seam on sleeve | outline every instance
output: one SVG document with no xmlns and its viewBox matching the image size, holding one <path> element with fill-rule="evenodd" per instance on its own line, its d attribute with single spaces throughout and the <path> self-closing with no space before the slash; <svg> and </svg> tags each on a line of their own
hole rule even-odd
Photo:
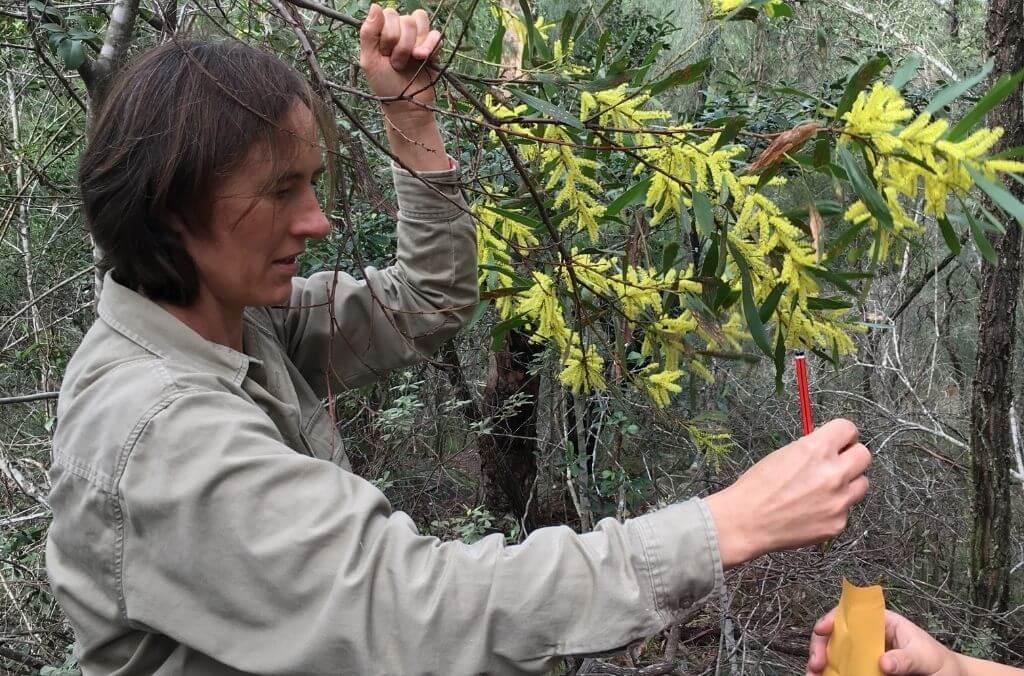
<svg viewBox="0 0 1024 676">
<path fill-rule="evenodd" d="M 711 556 L 714 573 L 714 582 L 711 590 L 700 599 L 695 601 L 696 605 L 704 602 L 715 594 L 719 594 L 724 600 L 725 590 L 725 579 L 717 533 L 710 511 L 703 499 L 698 498 L 697 501 L 704 526 L 705 542 Z"/>
<path fill-rule="evenodd" d="M 114 563 L 113 567 L 115 578 L 118 608 L 122 619 L 131 626 L 133 626 L 128 617 L 124 587 L 124 555 L 125 535 L 123 499 L 119 485 L 129 458 L 144 430 L 155 417 L 172 403 L 183 396 L 183 391 L 177 390 L 167 394 L 141 415 L 122 446 L 113 478 L 113 490 L 110 494 L 111 504 L 115 519 Z"/>
<path fill-rule="evenodd" d="M 641 544 L 647 576 L 651 591 L 651 599 L 654 607 L 653 609 L 662 624 L 666 623 L 670 620 L 665 610 L 663 586 L 657 567 L 660 561 L 656 551 L 657 547 L 652 542 L 650 536 L 654 533 L 648 533 L 648 524 L 643 521 L 638 521 L 638 534 Z"/>
</svg>

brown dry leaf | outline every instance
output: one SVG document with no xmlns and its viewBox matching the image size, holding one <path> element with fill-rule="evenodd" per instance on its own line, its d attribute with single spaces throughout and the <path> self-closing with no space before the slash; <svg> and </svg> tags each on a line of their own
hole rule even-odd
<svg viewBox="0 0 1024 676">
<path fill-rule="evenodd" d="M 821 238 L 824 227 L 823 219 L 813 203 L 808 205 L 809 217 L 809 226 L 816 257 L 816 261 L 820 264 L 821 256 Z"/>
<path fill-rule="evenodd" d="M 765 170 L 777 162 L 780 158 L 789 153 L 800 148 L 809 138 L 816 134 L 820 127 L 818 122 L 808 122 L 785 132 L 776 137 L 772 142 L 746 170 L 746 174 L 753 174 Z"/>
</svg>

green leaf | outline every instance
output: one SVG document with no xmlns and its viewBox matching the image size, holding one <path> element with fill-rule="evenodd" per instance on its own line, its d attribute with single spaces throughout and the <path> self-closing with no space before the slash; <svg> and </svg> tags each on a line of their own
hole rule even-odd
<svg viewBox="0 0 1024 676">
<path fill-rule="evenodd" d="M 81 41 L 68 39 L 61 42 L 58 50 L 66 68 L 74 70 L 81 66 L 85 58 Z"/>
<path fill-rule="evenodd" d="M 998 262 L 998 257 L 994 249 L 991 244 L 987 239 L 982 228 L 968 211 L 965 212 L 976 247 L 985 260 L 994 265 Z"/>
<path fill-rule="evenodd" d="M 700 79 L 711 64 L 711 59 L 708 58 L 689 65 L 670 74 L 661 80 L 650 85 L 649 92 L 652 97 L 674 87 L 692 83 Z"/>
<path fill-rule="evenodd" d="M 486 299 L 479 302 L 475 308 L 473 313 L 470 318 L 465 327 L 466 330 L 470 329 L 478 323 L 485 313 L 491 303 L 491 299 Z"/>
<path fill-rule="evenodd" d="M 525 326 L 528 322 L 523 316 L 516 316 L 500 322 L 493 327 L 491 331 L 491 351 L 498 351 L 502 348 L 504 339 L 508 332 Z"/>
<path fill-rule="evenodd" d="M 549 63 L 554 58 L 551 50 L 546 41 L 536 28 L 535 21 L 527 0 L 519 0 L 519 5 L 522 12 L 522 16 L 524 24 L 527 30 L 527 41 L 526 52 L 532 57 L 535 53 L 539 53 L 542 63 Z"/>
<path fill-rule="evenodd" d="M 991 159 L 1015 159 L 1024 156 L 1024 145 L 1011 148 L 1002 151 L 990 156 Z"/>
<path fill-rule="evenodd" d="M 852 303 L 845 299 L 838 297 L 807 297 L 807 307 L 811 310 L 834 310 L 847 309 L 852 307 Z"/>
<path fill-rule="evenodd" d="M 1024 205 L 1020 201 L 1001 185 L 991 181 L 973 168 L 967 167 L 968 172 L 976 184 L 1002 209 L 1020 223 L 1024 225 Z"/>
<path fill-rule="evenodd" d="M 741 274 L 742 287 L 741 292 L 743 313 L 752 337 L 756 345 L 769 357 L 773 357 L 773 351 L 753 297 L 752 283 L 747 262 L 741 253 L 730 243 L 729 248 Z"/>
<path fill-rule="evenodd" d="M 758 312 L 760 318 L 762 322 L 768 322 L 776 308 L 783 294 L 788 287 L 783 283 L 779 283 L 774 287 L 772 291 L 762 304 Z"/>
<path fill-rule="evenodd" d="M 780 324 L 777 331 L 777 336 L 774 356 L 775 376 L 775 381 L 776 393 L 781 393 L 783 389 L 783 377 L 785 370 L 785 343 L 783 331 Z"/>
<path fill-rule="evenodd" d="M 605 217 L 615 216 L 625 208 L 630 206 L 644 199 L 650 184 L 650 179 L 644 179 L 629 188 L 620 195 L 607 206 L 604 213 Z"/>
<path fill-rule="evenodd" d="M 562 49 L 564 54 L 568 54 L 569 43 L 573 36 L 573 31 L 576 19 L 576 12 L 572 11 L 566 11 L 562 19 L 559 35 Z"/>
<path fill-rule="evenodd" d="M 715 276 L 718 264 L 719 250 L 718 242 L 717 238 L 711 238 L 706 252 L 703 259 L 700 270 L 700 276 L 705 278 Z"/>
<path fill-rule="evenodd" d="M 673 267 L 678 256 L 679 248 L 679 242 L 673 241 L 667 244 L 662 253 L 662 260 L 660 273 L 663 274 Z"/>
<path fill-rule="evenodd" d="M 712 210 L 712 206 L 707 196 L 703 192 L 695 191 L 692 196 L 693 209 L 699 232 L 705 236 L 711 236 L 715 231 L 715 223 Z"/>
<path fill-rule="evenodd" d="M 865 203 L 869 211 L 883 228 L 890 230 L 894 227 L 891 214 L 887 204 L 861 169 L 854 158 L 846 148 L 839 148 L 838 154 L 841 163 L 858 195 Z"/>
<path fill-rule="evenodd" d="M 486 56 L 487 61 L 493 63 L 498 63 L 501 57 L 503 48 L 503 40 L 506 33 L 506 29 L 503 23 L 499 23 L 487 51 Z"/>
<path fill-rule="evenodd" d="M 891 86 L 898 90 L 902 90 L 905 85 L 913 78 L 920 66 L 922 60 L 919 54 L 912 51 L 903 61 L 895 73 L 891 82 Z"/>
<path fill-rule="evenodd" d="M 853 278 L 870 278 L 872 275 L 865 273 L 840 273 L 820 267 L 812 266 L 808 266 L 804 268 L 814 276 L 831 284 L 851 295 L 857 295 L 857 290 L 846 281 L 853 275 Z"/>
<path fill-rule="evenodd" d="M 1014 91 L 1020 96 L 1018 88 L 1024 76 L 1024 68 L 1016 73 L 999 79 L 989 90 L 956 125 L 945 134 L 945 138 L 953 142 L 959 141 L 968 136 L 975 126 L 983 121 L 986 114 Z"/>
<path fill-rule="evenodd" d="M 849 245 L 864 228 L 867 222 L 860 223 L 851 225 L 845 230 L 839 236 L 828 249 L 828 259 L 835 258 L 842 254 Z"/>
<path fill-rule="evenodd" d="M 954 255 L 958 255 L 961 250 L 959 239 L 952 224 L 945 215 L 938 220 L 942 236 L 945 241 L 947 246 Z"/>
<path fill-rule="evenodd" d="M 976 74 L 964 80 L 949 85 L 938 92 L 928 105 L 925 110 L 932 114 L 936 113 L 985 79 L 993 69 L 994 62 L 991 58 Z"/>
<path fill-rule="evenodd" d="M 831 148 L 826 135 L 819 135 L 815 143 L 813 158 L 813 167 L 820 167 L 826 166 L 831 161 Z"/>
<path fill-rule="evenodd" d="M 844 114 L 850 110 L 860 92 L 872 82 L 891 62 L 886 55 L 880 55 L 865 62 L 850 79 L 845 89 L 844 94 L 837 107 L 835 115 L 835 120 L 840 120 Z"/>
<path fill-rule="evenodd" d="M 793 17 L 793 12 L 792 7 L 784 2 L 781 2 L 777 4 L 770 4 L 765 7 L 765 12 L 769 17 L 774 18 L 786 17 L 791 18 Z"/>
<path fill-rule="evenodd" d="M 544 227 L 540 221 L 527 216 L 520 212 L 509 210 L 495 206 L 486 206 L 487 209 L 498 215 L 523 225 L 533 230 L 542 230 Z"/>
<path fill-rule="evenodd" d="M 511 93 L 535 110 L 567 125 L 580 130 L 585 129 L 580 120 L 566 111 L 562 108 L 548 101 L 536 97 L 517 89 L 510 89 Z"/>
<path fill-rule="evenodd" d="M 715 146 L 715 151 L 731 143 L 736 137 L 739 132 L 745 125 L 747 121 L 745 117 L 741 116 L 737 116 L 728 119 L 724 126 Z"/>
</svg>

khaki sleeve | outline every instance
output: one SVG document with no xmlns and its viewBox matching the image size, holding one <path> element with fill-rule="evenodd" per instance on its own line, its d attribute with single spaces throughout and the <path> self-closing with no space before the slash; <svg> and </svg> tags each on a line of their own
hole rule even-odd
<svg viewBox="0 0 1024 676">
<path fill-rule="evenodd" d="M 233 668 L 252 674 L 491 674 L 544 672 L 555 656 L 606 651 L 653 634 L 718 588 L 722 573 L 714 527 L 703 501 L 696 499 L 621 523 L 609 518 L 582 536 L 565 527 L 538 528 L 522 544 L 510 546 L 497 534 L 470 545 L 420 535 L 408 515 L 392 510 L 385 496 L 370 483 L 330 463 L 293 453 L 278 440 L 275 428 L 260 410 L 230 394 L 192 391 L 174 400 L 146 425 L 128 459 L 120 484 L 119 509 L 122 515 L 122 588 L 127 618 L 140 627 L 166 635 Z"/>
<path fill-rule="evenodd" d="M 372 382 L 386 371 L 422 361 L 462 327 L 472 313 L 478 299 L 475 230 L 459 188 L 457 170 L 419 172 L 441 195 L 401 168 L 394 167 L 393 172 L 398 204 L 397 255 L 395 264 L 380 271 L 368 266 L 359 282 L 348 274 L 330 271 L 294 280 L 289 309 L 271 311 L 279 335 L 293 362 L 319 394 L 325 395 L 330 372 L 335 386 L 352 387 Z"/>
</svg>

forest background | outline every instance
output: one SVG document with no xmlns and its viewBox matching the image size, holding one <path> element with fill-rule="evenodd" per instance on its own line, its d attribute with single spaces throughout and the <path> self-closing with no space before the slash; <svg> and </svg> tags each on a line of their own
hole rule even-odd
<svg viewBox="0 0 1024 676">
<path fill-rule="evenodd" d="M 730 573 L 719 602 L 693 611 L 686 621 L 618 655 L 564 661 L 562 672 L 631 674 L 802 674 L 809 628 L 837 599 L 841 578 L 884 584 L 888 603 L 960 651 L 1020 664 L 1024 656 L 1024 460 L 1014 400 L 1024 389 L 1018 342 L 1024 137 L 1020 83 L 1024 73 L 1024 8 L 1007 0 L 616 1 L 514 0 L 408 0 L 400 9 L 426 8 L 445 32 L 437 112 L 462 172 L 478 231 L 482 299 L 468 329 L 431 361 L 360 390 L 334 393 L 328 402 L 357 469 L 430 534 L 471 541 L 498 531 L 515 543 L 536 527 L 562 522 L 586 531 L 603 517 L 623 518 L 724 486 L 759 458 L 801 433 L 791 363 L 796 350 L 808 351 L 816 418 L 850 417 L 875 455 L 869 496 L 831 547 L 767 556 Z M 269 48 L 297 66 L 337 115 L 339 141 L 332 213 L 336 231 L 304 256 L 303 272 L 388 265 L 394 255 L 394 201 L 379 109 L 358 73 L 356 28 L 369 3 L 315 0 L 0 0 L 1 117 L 0 137 L 0 672 L 76 675 L 71 632 L 47 588 L 43 555 L 49 516 L 46 473 L 62 372 L 92 320 L 99 283 L 75 185 L 77 159 L 108 81 L 133 53 L 185 35 L 226 36 Z"/>
</svg>

